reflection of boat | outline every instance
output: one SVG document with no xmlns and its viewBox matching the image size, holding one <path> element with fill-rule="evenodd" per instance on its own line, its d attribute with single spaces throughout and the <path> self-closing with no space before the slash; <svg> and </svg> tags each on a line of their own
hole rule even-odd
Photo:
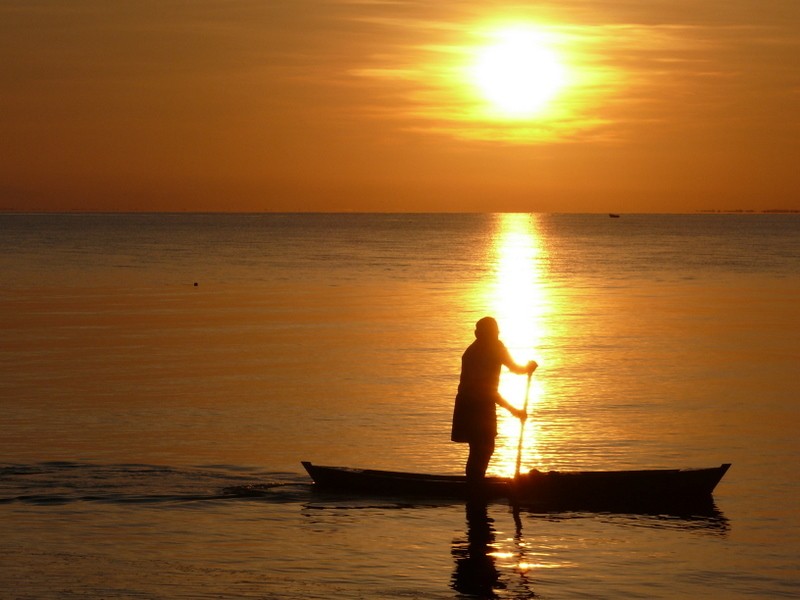
<svg viewBox="0 0 800 600">
<path fill-rule="evenodd" d="M 423 474 L 313 465 L 309 462 L 302 462 L 305 468 L 319 489 L 350 493 L 379 495 L 466 499 L 477 495 L 494 498 L 507 498 L 527 506 L 557 509 L 603 509 L 659 507 L 707 506 L 712 504 L 712 492 L 729 468 L 730 463 L 711 468 L 610 471 L 541 472 L 534 470 L 515 479 L 489 476 L 479 490 L 469 486 L 464 476 Z"/>
</svg>

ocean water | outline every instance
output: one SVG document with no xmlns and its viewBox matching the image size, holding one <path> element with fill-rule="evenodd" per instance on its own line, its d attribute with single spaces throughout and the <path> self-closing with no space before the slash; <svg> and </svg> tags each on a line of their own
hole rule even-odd
<svg viewBox="0 0 800 600">
<path fill-rule="evenodd" d="M 745 598 L 800 598 L 800 215 L 605 215 L 121 214 L 1 214 L 0 236 L 0 598 L 13 598 Z M 478 317 L 497 316 L 502 336 L 517 361 L 537 360 L 522 454 L 523 468 L 568 470 L 733 465 L 715 492 L 715 510 L 705 514 L 514 513 L 504 502 L 469 515 L 462 503 L 325 495 L 314 490 L 299 461 L 436 473 L 460 473 L 466 449 L 449 441 L 450 420 L 460 361 Z M 519 423 L 501 414 L 498 447 L 490 472 L 509 475 L 516 461 Z M 523 404 L 525 377 L 504 374 L 501 389 L 510 403 Z"/>
</svg>

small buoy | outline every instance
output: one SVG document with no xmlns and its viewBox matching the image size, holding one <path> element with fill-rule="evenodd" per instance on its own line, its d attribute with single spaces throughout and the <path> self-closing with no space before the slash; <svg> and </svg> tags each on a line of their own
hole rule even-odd
<svg viewBox="0 0 800 600">
<path fill-rule="evenodd" d="M 194 287 L 197 287 L 199 285 L 198 282 L 194 282 Z"/>
</svg>

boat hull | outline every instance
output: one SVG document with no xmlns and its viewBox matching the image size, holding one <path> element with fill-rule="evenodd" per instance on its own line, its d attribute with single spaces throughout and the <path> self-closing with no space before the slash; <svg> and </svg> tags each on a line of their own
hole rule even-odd
<svg viewBox="0 0 800 600">
<path fill-rule="evenodd" d="M 469 486 L 465 477 L 454 475 L 433 475 L 315 465 L 309 462 L 302 462 L 304 467 L 313 480 L 317 489 L 344 493 L 404 497 L 450 498 L 467 499 L 478 497 L 489 499 L 507 498 L 517 503 L 532 507 L 564 509 L 573 508 L 609 509 L 654 507 L 706 506 L 713 503 L 712 492 L 729 468 L 730 463 L 711 468 L 616 471 L 544 472 L 532 471 L 517 478 L 488 477 L 480 487 Z"/>
</svg>

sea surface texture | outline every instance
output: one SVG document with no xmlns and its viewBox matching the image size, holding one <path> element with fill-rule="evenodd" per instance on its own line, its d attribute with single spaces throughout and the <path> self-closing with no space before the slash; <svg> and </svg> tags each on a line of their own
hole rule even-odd
<svg viewBox="0 0 800 600">
<path fill-rule="evenodd" d="M 0 226 L 0 598 L 71 598 L 450 599 L 459 598 L 799 598 L 800 582 L 800 215 L 607 215 L 129 214 L 2 214 Z M 716 491 L 714 509 L 699 515 L 521 511 L 497 501 L 476 512 L 457 502 L 322 494 L 314 489 L 299 462 L 432 473 L 461 473 L 467 449 L 448 440 L 461 354 L 473 338 L 474 322 L 487 314 L 499 319 L 501 336 L 518 362 L 536 360 L 521 460 L 525 471 L 732 466 Z M 521 424 L 500 409 L 499 434 L 491 474 L 513 474 Z M 512 405 L 523 406 L 526 378 L 508 373 L 500 389 Z"/>
</svg>

